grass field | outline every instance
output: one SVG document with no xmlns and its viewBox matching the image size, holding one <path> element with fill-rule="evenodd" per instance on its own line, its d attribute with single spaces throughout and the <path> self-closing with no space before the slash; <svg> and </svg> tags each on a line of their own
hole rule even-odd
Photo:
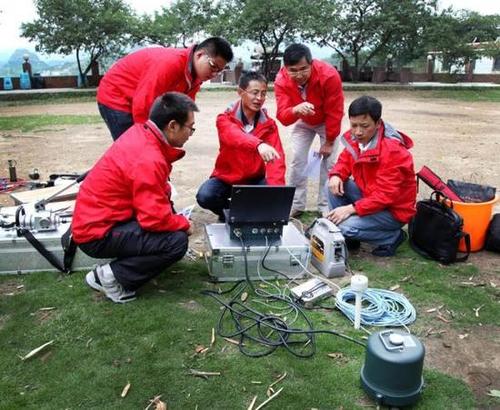
<svg viewBox="0 0 500 410">
<path fill-rule="evenodd" d="M 268 387 L 286 372 L 286 377 L 273 387 L 283 391 L 265 407 L 271 409 L 303 409 L 362 408 L 371 403 L 360 387 L 359 374 L 364 358 L 364 347 L 331 335 L 319 335 L 316 339 L 317 353 L 309 359 L 297 358 L 281 347 L 267 357 L 251 358 L 239 353 L 238 347 L 218 336 L 212 345 L 212 328 L 216 328 L 221 309 L 214 300 L 200 293 L 205 289 L 229 288 L 230 284 L 216 285 L 209 283 L 204 262 L 185 262 L 176 265 L 142 290 L 138 301 L 125 305 L 114 304 L 85 287 L 81 273 L 63 277 L 51 272 L 0 278 L 0 287 L 3 293 L 0 303 L 0 366 L 3 370 L 0 380 L 0 409 L 35 408 L 40 409 L 73 408 L 97 409 L 102 408 L 130 409 L 145 408 L 149 400 L 160 394 L 169 409 L 246 409 L 254 396 L 258 395 L 257 404 L 265 400 Z M 475 273 L 475 267 L 464 265 L 444 267 L 417 256 L 404 244 L 398 257 L 380 265 L 355 256 L 351 260 L 352 267 L 370 277 L 370 287 L 388 288 L 398 283 L 417 309 L 419 319 L 410 329 L 420 338 L 436 319 L 421 312 L 430 307 L 444 304 L 454 315 L 453 327 L 468 326 L 478 322 L 473 309 L 482 304 L 481 321 L 483 326 L 496 325 L 500 310 L 496 301 L 499 292 L 493 288 L 462 288 L 458 285 Z M 467 409 L 498 404 L 494 399 L 476 402 L 469 388 L 461 381 L 425 367 L 424 376 L 426 386 L 417 409 Z M 362 341 L 363 332 L 356 332 L 340 312 L 326 309 L 306 312 L 316 329 L 335 330 Z M 23 361 L 19 357 L 50 340 L 53 344 L 31 359 Z M 221 373 L 206 379 L 192 375 L 191 370 Z M 120 397 L 121 391 L 129 382 L 131 387 L 125 398 Z M 257 299 L 251 292 L 247 304 Z M 230 322 L 223 321 L 225 328 L 230 328 Z"/>
</svg>

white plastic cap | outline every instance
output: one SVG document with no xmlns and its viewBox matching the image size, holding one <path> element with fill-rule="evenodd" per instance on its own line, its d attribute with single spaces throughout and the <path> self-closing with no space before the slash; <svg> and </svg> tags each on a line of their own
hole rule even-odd
<svg viewBox="0 0 500 410">
<path fill-rule="evenodd" d="M 368 279 L 366 276 L 357 274 L 352 276 L 351 281 L 351 289 L 356 292 L 363 292 L 367 289 L 368 285 Z"/>
</svg>

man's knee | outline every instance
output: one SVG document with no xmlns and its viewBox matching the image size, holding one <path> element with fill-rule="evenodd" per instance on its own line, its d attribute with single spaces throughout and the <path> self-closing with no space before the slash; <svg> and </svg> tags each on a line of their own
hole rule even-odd
<svg viewBox="0 0 500 410">
<path fill-rule="evenodd" d="M 196 198 L 197 202 L 200 206 L 201 207 L 206 209 L 213 201 L 213 194 L 208 188 L 207 190 L 206 184 L 203 184 L 199 189 L 196 195 Z"/>
<path fill-rule="evenodd" d="M 177 231 L 170 234 L 172 235 L 169 248 L 166 250 L 173 259 L 178 260 L 182 259 L 186 253 L 188 249 L 188 234 L 184 231 Z"/>
</svg>

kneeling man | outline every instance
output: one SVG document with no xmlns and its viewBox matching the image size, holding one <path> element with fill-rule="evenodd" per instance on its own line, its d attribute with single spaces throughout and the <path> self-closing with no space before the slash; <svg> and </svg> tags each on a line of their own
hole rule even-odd
<svg viewBox="0 0 500 410">
<path fill-rule="evenodd" d="M 248 72 L 240 77 L 238 92 L 240 98 L 234 103 L 222 114 L 218 115 L 216 123 L 218 132 L 220 146 L 214 169 L 210 178 L 202 184 L 196 196 L 198 204 L 203 208 L 210 210 L 219 216 L 219 221 L 224 221 L 223 209 L 229 208 L 229 199 L 231 195 L 232 186 L 237 184 L 256 185 L 285 185 L 285 157 L 278 131 L 275 121 L 269 117 L 266 110 L 262 108 L 266 98 L 267 88 L 267 79 L 257 72 Z"/>
<path fill-rule="evenodd" d="M 169 92 L 155 99 L 147 123 L 133 125 L 109 148 L 91 170 L 81 186 L 77 198 L 72 224 L 73 238 L 83 252 L 94 258 L 112 258 L 113 262 L 97 267 L 86 275 L 86 282 L 92 289 L 103 292 L 112 302 L 123 303 L 135 299 L 137 289 L 166 268 L 183 257 L 188 248 L 188 236 L 191 232 L 190 222 L 183 216 L 176 214 L 170 201 L 171 188 L 168 182 L 172 167 L 172 163 L 185 155 L 185 151 L 181 149 L 194 131 L 194 112 L 198 110 L 194 102 L 184 94 Z"/>
<path fill-rule="evenodd" d="M 340 228 L 350 248 L 358 248 L 361 240 L 376 246 L 371 253 L 376 256 L 393 256 L 398 246 L 404 241 L 406 236 L 402 228 L 416 212 L 416 182 L 412 154 L 407 150 L 413 146 L 412 140 L 406 135 L 381 120 L 382 106 L 378 100 L 369 96 L 362 96 L 352 102 L 348 112 L 351 129 L 343 135 L 341 141 L 346 146 L 329 173 L 329 198 L 330 212 L 327 217 Z"/>
</svg>

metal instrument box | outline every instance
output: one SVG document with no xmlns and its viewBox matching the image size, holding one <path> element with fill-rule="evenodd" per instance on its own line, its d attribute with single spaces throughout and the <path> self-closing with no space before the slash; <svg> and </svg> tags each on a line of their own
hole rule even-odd
<svg viewBox="0 0 500 410">
<path fill-rule="evenodd" d="M 310 251 L 309 242 L 292 223 L 283 227 L 283 234 L 280 240 L 271 240 L 266 244 L 265 239 L 256 240 L 245 242 L 248 275 L 251 280 L 268 279 L 286 279 L 283 275 L 266 268 L 269 268 L 283 273 L 289 278 L 302 278 L 306 276 L 303 266 L 307 267 L 310 259 Z M 241 240 L 230 238 L 230 233 L 225 224 L 207 224 L 205 228 L 207 247 L 206 260 L 211 278 L 215 281 L 236 281 L 245 279 L 245 258 Z"/>
<path fill-rule="evenodd" d="M 58 271 L 23 237 L 18 237 L 15 229 L 0 229 L 0 274 L 10 274 L 27 273 L 39 271 Z M 50 251 L 56 255 L 61 261 L 63 258 L 63 251 L 61 243 L 61 237 L 69 227 L 69 223 L 59 225 L 56 230 L 34 233 L 35 237 Z M 96 263 L 103 263 L 103 260 L 91 258 L 78 249 L 73 260 L 73 270 L 91 269 Z"/>
</svg>

